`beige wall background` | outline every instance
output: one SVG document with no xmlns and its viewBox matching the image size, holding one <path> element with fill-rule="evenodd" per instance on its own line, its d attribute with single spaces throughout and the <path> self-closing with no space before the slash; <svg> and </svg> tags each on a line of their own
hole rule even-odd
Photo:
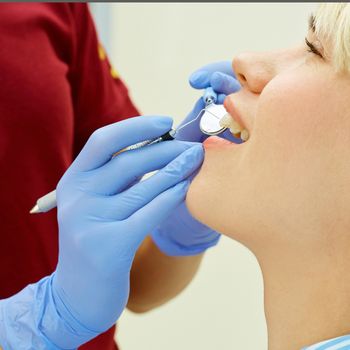
<svg viewBox="0 0 350 350">
<path fill-rule="evenodd" d="M 190 110 L 201 93 L 190 88 L 187 82 L 190 73 L 206 63 L 231 58 L 238 53 L 247 50 L 268 50 L 286 47 L 303 41 L 307 28 L 307 18 L 316 5 L 298 3 L 270 4 L 238 3 L 176 4 L 99 4 L 99 6 L 108 6 L 110 15 L 109 53 L 113 63 L 129 87 L 131 95 L 143 114 L 171 115 L 177 125 Z M 178 297 L 162 307 L 143 315 L 136 315 L 126 311 L 119 322 L 118 342 L 123 350 L 205 350 L 220 349 L 267 350 L 267 339 L 263 308 L 263 285 L 259 267 L 253 255 L 238 243 L 223 237 L 219 245 L 208 252 L 199 272 L 190 286 Z"/>
</svg>

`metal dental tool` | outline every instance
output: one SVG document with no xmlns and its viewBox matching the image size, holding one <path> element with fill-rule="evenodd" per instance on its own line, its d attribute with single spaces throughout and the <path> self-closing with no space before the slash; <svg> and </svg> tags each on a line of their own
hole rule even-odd
<svg viewBox="0 0 350 350">
<path fill-rule="evenodd" d="M 207 135 L 217 135 L 226 130 L 226 128 L 221 127 L 219 123 L 220 120 L 227 112 L 223 105 L 216 105 L 217 96 L 213 89 L 210 87 L 205 90 L 203 98 L 205 102 L 205 108 L 201 110 L 199 114 L 192 120 L 176 129 L 177 130 L 172 129 L 163 135 L 155 139 L 147 140 L 143 141 L 127 147 L 113 154 L 112 158 L 123 152 L 137 149 L 165 141 L 172 140 L 174 139 L 177 132 L 181 129 L 192 123 L 201 117 L 199 127 L 202 132 Z M 56 207 L 57 204 L 56 199 L 56 190 L 51 192 L 38 199 L 35 206 L 30 210 L 30 214 L 46 212 Z"/>
<path fill-rule="evenodd" d="M 226 127 L 222 127 L 219 123 L 223 116 L 227 114 L 227 112 L 223 105 L 219 105 L 215 104 L 217 99 L 217 95 L 211 87 L 210 87 L 205 90 L 205 93 L 203 99 L 205 102 L 205 108 L 201 110 L 195 118 L 176 129 L 176 132 L 199 119 L 200 118 L 199 126 L 201 131 L 205 134 L 210 136 L 217 135 L 221 133 L 227 129 Z"/>
<path fill-rule="evenodd" d="M 200 112 L 196 119 L 200 117 L 200 129 L 204 134 L 212 136 L 217 135 L 221 133 L 228 128 L 222 127 L 219 123 L 223 116 L 227 114 L 227 112 L 223 105 L 219 105 L 215 104 L 216 100 L 216 94 L 211 87 L 207 88 L 205 93 L 204 98 L 206 104 L 204 109 Z"/>
<path fill-rule="evenodd" d="M 217 105 L 213 103 L 208 106 L 200 112 L 200 128 L 203 133 L 210 136 L 217 135 L 221 133 L 228 128 L 220 126 L 220 121 L 227 113 L 227 112 L 223 105 Z"/>
<path fill-rule="evenodd" d="M 172 129 L 171 130 L 159 137 L 155 139 L 146 140 L 127 147 L 117 152 L 112 155 L 112 158 L 116 157 L 117 155 L 123 152 L 137 149 L 141 148 L 145 146 L 151 145 L 165 141 L 173 140 L 175 138 L 176 130 Z"/>
<path fill-rule="evenodd" d="M 30 210 L 30 214 L 42 213 L 49 211 L 57 206 L 56 195 L 56 190 L 49 193 L 38 199 L 35 206 Z M 172 140 L 175 138 L 176 131 L 172 129 L 171 130 L 159 137 L 154 139 L 148 140 L 143 141 L 127 147 L 113 154 L 112 159 L 121 153 L 128 151 L 135 150 L 140 148 L 158 143 L 165 141 Z"/>
</svg>

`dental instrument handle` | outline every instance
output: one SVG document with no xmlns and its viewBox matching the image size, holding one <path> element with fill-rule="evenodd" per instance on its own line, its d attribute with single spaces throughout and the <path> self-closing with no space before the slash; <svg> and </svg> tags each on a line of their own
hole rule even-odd
<svg viewBox="0 0 350 350">
<path fill-rule="evenodd" d="M 119 154 L 126 151 L 135 150 L 141 148 L 145 146 L 155 144 L 164 141 L 172 140 L 176 137 L 175 136 L 176 131 L 172 129 L 170 131 L 155 139 L 147 140 L 143 141 L 127 147 L 113 154 L 112 157 L 113 158 L 117 156 Z"/>
<path fill-rule="evenodd" d="M 171 129 L 170 131 L 164 134 L 158 138 L 148 143 L 148 145 L 150 145 L 155 144 L 160 142 L 173 140 L 175 139 L 176 131 L 177 130 Z"/>
<path fill-rule="evenodd" d="M 203 100 L 204 100 L 206 106 L 207 106 L 213 103 L 216 103 L 217 99 L 217 94 L 215 92 L 212 87 L 207 87 L 203 96 Z"/>
<path fill-rule="evenodd" d="M 47 194 L 37 200 L 36 205 L 30 210 L 30 214 L 44 213 L 49 211 L 57 206 L 56 193 L 56 189 Z M 138 143 L 127 147 L 113 154 L 112 158 L 116 157 L 117 155 L 126 151 L 138 149 L 146 146 L 151 145 L 165 141 L 169 141 L 175 139 L 176 130 L 171 129 L 170 131 L 155 139 L 147 140 Z"/>
</svg>

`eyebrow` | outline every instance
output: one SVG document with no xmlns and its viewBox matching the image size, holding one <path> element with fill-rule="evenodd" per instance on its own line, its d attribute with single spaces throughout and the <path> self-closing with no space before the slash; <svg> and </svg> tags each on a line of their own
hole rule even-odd
<svg viewBox="0 0 350 350">
<path fill-rule="evenodd" d="M 311 31 L 315 32 L 315 17 L 312 13 L 309 17 L 308 24 L 309 30 L 313 30 Z"/>
</svg>

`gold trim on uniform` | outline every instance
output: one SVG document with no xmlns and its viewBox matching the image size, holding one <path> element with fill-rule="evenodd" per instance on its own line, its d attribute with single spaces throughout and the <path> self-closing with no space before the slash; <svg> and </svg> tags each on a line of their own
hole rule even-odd
<svg viewBox="0 0 350 350">
<path fill-rule="evenodd" d="M 106 59 L 106 53 L 102 45 L 100 43 L 98 46 L 98 54 L 101 61 L 102 59 L 102 61 Z"/>
<path fill-rule="evenodd" d="M 119 76 L 118 72 L 111 66 L 110 71 L 111 76 L 115 79 L 117 79 Z"/>
</svg>

